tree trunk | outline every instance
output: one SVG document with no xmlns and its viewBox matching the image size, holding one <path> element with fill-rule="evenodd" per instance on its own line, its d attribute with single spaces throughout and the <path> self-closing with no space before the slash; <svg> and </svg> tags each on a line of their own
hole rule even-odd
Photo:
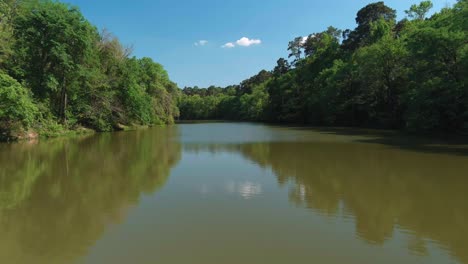
<svg viewBox="0 0 468 264">
<path fill-rule="evenodd" d="M 66 118 L 67 97 L 67 93 L 66 84 L 65 78 L 63 78 L 61 95 L 60 112 L 60 114 L 61 124 L 65 125 L 67 121 Z"/>
</svg>

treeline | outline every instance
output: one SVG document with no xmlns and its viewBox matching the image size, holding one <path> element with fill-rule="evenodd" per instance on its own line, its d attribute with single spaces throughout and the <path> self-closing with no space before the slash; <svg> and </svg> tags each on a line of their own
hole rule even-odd
<svg viewBox="0 0 468 264">
<path fill-rule="evenodd" d="M 178 116 L 177 101 L 179 90 L 175 83 L 171 82 L 163 67 L 149 58 L 138 59 L 130 56 L 131 49 L 122 45 L 117 38 L 105 30 L 101 32 L 86 20 L 77 8 L 66 4 L 51 0 L 1 0 L 0 5 L 0 138 L 5 139 L 15 137 L 34 131 L 43 135 L 51 135 L 83 127 L 89 128 L 99 131 L 109 131 L 135 125 L 146 125 L 170 123 Z"/>
<path fill-rule="evenodd" d="M 396 22 L 396 11 L 380 2 L 370 4 L 360 10 L 356 16 L 357 27 L 352 30 L 341 30 L 331 27 L 324 31 L 296 38 L 288 44 L 289 59 L 280 58 L 272 71 L 263 71 L 238 85 L 225 88 L 211 87 L 207 89 L 185 87 L 179 105 L 182 119 L 224 119 L 300 123 L 330 126 L 356 126 L 401 129 L 410 131 L 464 133 L 468 132 L 468 90 L 467 85 L 468 71 L 468 0 L 459 0 L 453 7 L 445 8 L 431 17 L 425 18 L 432 7 L 431 1 L 424 1 L 406 11 L 407 18 Z"/>
</svg>

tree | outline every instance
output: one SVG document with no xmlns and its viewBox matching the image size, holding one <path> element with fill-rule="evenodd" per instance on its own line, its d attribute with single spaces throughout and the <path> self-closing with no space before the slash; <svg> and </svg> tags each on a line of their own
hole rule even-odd
<svg viewBox="0 0 468 264">
<path fill-rule="evenodd" d="M 265 120 L 265 111 L 269 101 L 268 94 L 266 91 L 266 84 L 264 81 L 262 84 L 254 86 L 252 94 L 245 94 L 240 97 L 240 120 L 256 121 L 260 121 Z"/>
<path fill-rule="evenodd" d="M 28 92 L 38 109 L 40 118 L 36 120 L 38 132 L 48 135 L 58 135 L 65 130 L 78 128 L 84 126 L 99 131 L 109 131 L 122 128 L 126 125 L 140 124 L 145 125 L 164 123 L 172 123 L 179 114 L 177 103 L 180 93 L 176 84 L 171 81 L 163 67 L 149 58 L 129 58 L 132 49 L 121 44 L 118 39 L 105 29 L 100 33 L 85 19 L 77 8 L 54 0 L 2 0 L 0 4 L 0 73 L 5 72 L 20 84 L 11 86 Z M 16 99 L 24 96 L 15 97 L 11 89 L 3 91 Z"/>
<path fill-rule="evenodd" d="M 15 80 L 11 77 L 3 73 L 0 73 L 0 133 L 1 138 L 2 134 L 12 129 L 17 129 L 28 128 L 34 123 L 38 113 L 38 108 L 33 102 L 30 92 Z"/>
<path fill-rule="evenodd" d="M 444 28 L 422 27 L 411 34 L 408 40 L 408 47 L 411 55 L 410 59 L 413 63 L 412 80 L 408 97 L 409 108 L 407 113 L 408 127 L 413 130 L 442 131 L 463 131 L 467 128 L 468 92 L 466 84 L 466 77 L 468 73 L 466 69 L 468 44 L 466 42 L 466 33 L 462 31 L 454 31 Z"/>
<path fill-rule="evenodd" d="M 91 49 L 97 38 L 96 29 L 87 22 L 77 8 L 50 0 L 37 2 L 31 2 L 26 7 L 26 11 L 17 16 L 14 22 L 14 34 L 17 41 L 15 45 L 16 56 L 22 70 L 13 73 L 18 79 L 26 81 L 31 87 L 35 96 L 43 100 L 48 100 L 51 106 L 62 123 L 66 123 L 69 94 L 74 87 L 75 83 Z"/>
<path fill-rule="evenodd" d="M 402 40 L 395 39 L 388 33 L 374 44 L 363 48 L 357 51 L 355 55 L 355 62 L 358 66 L 358 78 L 362 83 L 365 98 L 371 123 L 376 124 L 382 127 L 393 128 L 397 128 L 402 126 L 402 114 L 401 97 L 407 85 L 407 69 L 405 63 L 407 52 Z"/>
<path fill-rule="evenodd" d="M 405 10 L 405 12 L 409 18 L 416 20 L 424 20 L 427 14 L 433 6 L 433 3 L 430 1 L 423 1 L 418 5 L 412 5 L 409 10 Z"/>
<path fill-rule="evenodd" d="M 326 31 L 318 33 L 310 34 L 306 41 L 303 44 L 304 52 L 306 57 L 311 56 L 318 52 L 319 50 L 323 50 L 327 48 L 332 42 L 337 48 L 339 45 L 339 41 L 341 34 L 341 30 L 331 27 L 329 27 Z"/>
<path fill-rule="evenodd" d="M 296 37 L 294 40 L 289 42 L 288 47 L 288 51 L 290 51 L 290 55 L 289 53 L 288 57 L 289 58 L 293 57 L 294 59 L 292 63 L 294 65 L 301 59 L 302 51 L 303 47 L 304 39 L 303 37 Z"/>
<path fill-rule="evenodd" d="M 251 94 L 255 85 L 258 85 L 266 81 L 270 78 L 272 77 L 272 73 L 268 71 L 262 69 L 259 73 L 253 76 L 246 80 L 242 81 L 239 87 L 240 94 Z"/>
<path fill-rule="evenodd" d="M 384 2 L 377 2 L 368 5 L 357 12 L 356 22 L 358 25 L 355 30 L 351 31 L 345 31 L 345 39 L 343 43 L 343 47 L 347 50 L 353 51 L 362 46 L 367 44 L 371 31 L 371 27 L 372 23 L 380 19 L 382 19 L 386 21 L 395 23 L 396 15 L 396 11 L 385 5 Z"/>
<path fill-rule="evenodd" d="M 17 7 L 18 9 L 18 4 L 16 0 L 4 0 L 0 2 L 0 70 L 8 57 L 12 55 L 12 46 L 14 41 L 13 36 L 13 25 L 12 21 L 16 13 Z"/>
<path fill-rule="evenodd" d="M 273 71 L 273 75 L 276 77 L 278 77 L 286 73 L 290 70 L 290 66 L 288 61 L 286 59 L 282 58 L 279 58 L 277 62 L 277 67 L 276 65 Z"/>
<path fill-rule="evenodd" d="M 177 85 L 170 81 L 168 74 L 161 64 L 155 62 L 150 58 L 146 58 L 138 59 L 139 69 L 140 67 L 138 79 L 139 84 L 154 100 L 154 107 L 157 118 L 166 123 L 173 123 L 173 116 L 178 116 L 178 110 L 175 106 L 175 102 L 177 99 L 178 93 Z"/>
</svg>

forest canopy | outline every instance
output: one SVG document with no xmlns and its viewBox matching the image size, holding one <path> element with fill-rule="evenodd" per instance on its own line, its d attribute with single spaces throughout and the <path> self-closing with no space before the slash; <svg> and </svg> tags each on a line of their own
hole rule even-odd
<svg viewBox="0 0 468 264">
<path fill-rule="evenodd" d="M 447 7 L 428 17 L 433 4 L 429 0 L 409 6 L 404 19 L 397 21 L 396 11 L 382 2 L 371 3 L 357 12 L 355 28 L 342 30 L 331 26 L 321 32 L 316 32 L 293 39 L 287 44 L 288 58 L 278 58 L 277 65 L 271 70 L 263 70 L 237 85 L 204 88 L 192 87 L 178 88 L 161 65 L 148 58 L 131 57 L 131 48 L 125 46 L 108 30 L 99 30 L 88 21 L 76 7 L 53 0 L 1 0 L 0 6 L 0 140 L 17 138 L 32 131 L 44 136 L 51 136 L 84 128 L 100 131 L 109 131 L 134 126 L 173 123 L 175 119 L 190 120 L 213 119 L 291 123 L 326 126 L 347 126 L 398 129 L 417 132 L 468 133 L 468 38 L 468 0 L 459 0 L 451 7 Z"/>
<path fill-rule="evenodd" d="M 206 89 L 186 86 L 179 104 L 182 119 L 218 119 L 296 123 L 326 126 L 348 126 L 398 129 L 416 132 L 468 133 L 468 90 L 467 86 L 468 70 L 468 0 L 460 0 L 452 7 L 448 7 L 428 17 L 432 4 L 429 0 L 411 6 L 406 11 L 407 17 L 397 22 L 396 11 L 382 2 L 371 3 L 358 11 L 356 18 L 356 28 L 342 30 L 332 27 L 320 32 L 311 33 L 306 37 L 297 37 L 288 44 L 289 59 L 279 58 L 276 67 L 270 71 L 263 70 L 256 75 L 236 85 L 223 88 L 213 86 Z"/>
<path fill-rule="evenodd" d="M 171 81 L 163 67 L 149 58 L 140 58 L 130 57 L 131 49 L 121 44 L 117 38 L 106 30 L 100 31 L 83 17 L 79 9 L 70 5 L 50 0 L 1 0 L 0 8 L 0 136 L 4 139 L 31 129 L 43 135 L 51 135 L 80 127 L 90 128 L 97 131 L 109 131 L 127 126 L 172 123 L 178 115 L 177 100 L 180 92 L 176 84 Z"/>
</svg>

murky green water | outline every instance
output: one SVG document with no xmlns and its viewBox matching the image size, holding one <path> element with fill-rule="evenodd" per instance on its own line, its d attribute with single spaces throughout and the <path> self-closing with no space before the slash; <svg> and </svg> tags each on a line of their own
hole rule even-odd
<svg viewBox="0 0 468 264">
<path fill-rule="evenodd" d="M 215 264 L 227 263 L 468 263 L 468 146 L 402 137 L 383 132 L 294 128 L 249 124 L 207 123 L 203 124 L 188 124 L 130 132 L 98 135 L 83 138 L 50 140 L 37 143 L 0 144 L 0 263 L 113 263 Z"/>
</svg>

